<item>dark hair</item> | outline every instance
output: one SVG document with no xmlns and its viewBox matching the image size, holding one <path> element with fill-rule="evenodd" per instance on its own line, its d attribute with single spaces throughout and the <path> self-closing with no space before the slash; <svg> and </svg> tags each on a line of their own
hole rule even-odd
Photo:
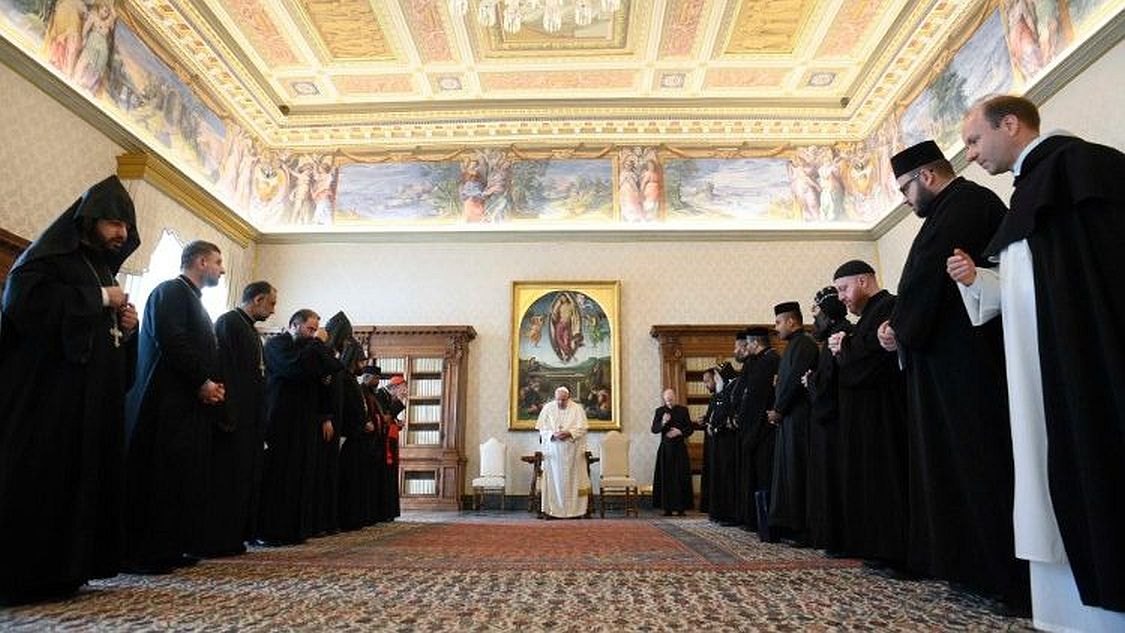
<svg viewBox="0 0 1125 633">
<path fill-rule="evenodd" d="M 993 128 L 999 128 L 1003 119 L 1009 115 L 1014 115 L 1020 122 L 1038 132 L 1040 124 L 1039 112 L 1035 104 L 1026 98 L 1008 95 L 1001 95 L 984 100 L 980 103 L 981 113 Z"/>
<path fill-rule="evenodd" d="M 762 347 L 766 348 L 770 347 L 769 336 L 748 335 L 747 342 L 757 341 Z"/>
<path fill-rule="evenodd" d="M 196 258 L 211 253 L 221 253 L 220 248 L 216 244 L 201 240 L 193 240 L 186 245 L 183 249 L 181 257 L 181 270 L 186 270 L 190 268 Z"/>
<path fill-rule="evenodd" d="M 319 315 L 314 311 L 310 309 L 300 309 L 292 315 L 288 322 L 290 327 L 298 325 L 302 325 L 312 318 L 319 318 Z"/>
<path fill-rule="evenodd" d="M 243 291 L 241 298 L 241 303 L 246 304 L 251 303 L 258 295 L 268 295 L 275 291 L 272 285 L 265 281 L 256 281 L 247 285 Z"/>
</svg>

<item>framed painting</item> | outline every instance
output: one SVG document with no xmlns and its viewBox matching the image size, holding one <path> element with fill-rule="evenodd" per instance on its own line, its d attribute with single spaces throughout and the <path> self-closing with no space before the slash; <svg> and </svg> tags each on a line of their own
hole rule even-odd
<svg viewBox="0 0 1125 633">
<path fill-rule="evenodd" d="M 554 281 L 517 281 L 512 284 L 511 352 L 509 430 L 534 430 L 543 405 L 553 399 L 555 390 L 562 385 L 569 388 L 573 402 L 585 410 L 590 430 L 620 430 L 620 283 L 615 281 L 558 282 Z"/>
</svg>

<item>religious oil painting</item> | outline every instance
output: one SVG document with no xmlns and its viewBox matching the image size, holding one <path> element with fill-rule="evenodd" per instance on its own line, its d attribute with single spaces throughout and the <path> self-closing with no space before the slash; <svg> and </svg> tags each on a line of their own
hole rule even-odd
<svg viewBox="0 0 1125 633">
<path fill-rule="evenodd" d="M 793 194 L 790 181 L 788 161 L 783 159 L 761 158 L 743 159 L 669 159 L 664 164 L 664 193 L 668 220 L 762 220 L 795 219 Z"/>
<path fill-rule="evenodd" d="M 334 220 L 337 224 L 400 222 L 456 221 L 461 217 L 463 205 L 459 182 L 461 175 L 461 165 L 455 161 L 435 162 L 419 162 L 374 163 L 350 163 L 340 167 Z"/>
<path fill-rule="evenodd" d="M 552 400 L 556 389 L 565 386 L 571 393 L 571 402 L 584 409 L 591 430 L 620 429 L 620 283 L 616 281 L 561 282 L 557 281 L 516 281 L 512 286 L 511 359 L 509 429 L 514 430 L 534 430 L 542 406 Z"/>
<path fill-rule="evenodd" d="M 613 162 L 609 159 L 596 160 L 592 159 L 566 160 L 547 159 L 515 161 L 511 167 L 511 183 L 507 217 L 511 219 L 530 219 L 550 221 L 609 221 L 613 219 L 614 194 L 613 184 Z"/>
<path fill-rule="evenodd" d="M 992 94 L 1007 93 L 1013 86 L 1012 60 L 1005 39 L 1000 13 L 995 10 L 955 55 L 947 66 L 939 72 L 926 89 L 921 92 L 902 114 L 900 122 L 904 146 L 910 146 L 928 139 L 934 139 L 942 148 L 948 148 L 958 143 L 961 118 L 967 109 L 979 98 Z"/>
</svg>

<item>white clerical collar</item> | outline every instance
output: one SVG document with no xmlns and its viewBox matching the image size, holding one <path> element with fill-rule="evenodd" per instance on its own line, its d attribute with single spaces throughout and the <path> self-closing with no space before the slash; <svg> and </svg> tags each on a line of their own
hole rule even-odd
<svg viewBox="0 0 1125 633">
<path fill-rule="evenodd" d="M 1050 131 L 1035 138 L 1023 149 L 1017 158 L 1012 168 L 1012 172 L 1014 176 L 1018 177 L 1021 172 L 1022 165 L 1027 156 L 1041 143 L 1051 136 L 1062 135 L 1069 135 L 1069 133 L 1060 129 L 1056 129 Z"/>
</svg>

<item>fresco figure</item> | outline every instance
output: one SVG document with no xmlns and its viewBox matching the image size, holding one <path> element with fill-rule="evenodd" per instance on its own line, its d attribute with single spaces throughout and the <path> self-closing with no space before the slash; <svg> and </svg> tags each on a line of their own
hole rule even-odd
<svg viewBox="0 0 1125 633">
<path fill-rule="evenodd" d="M 323 225 L 333 224 L 333 211 L 335 199 L 335 188 L 337 176 L 337 171 L 333 164 L 332 156 L 324 156 L 317 164 L 312 176 L 313 180 L 312 189 L 312 198 L 314 205 L 313 223 Z"/>
<path fill-rule="evenodd" d="M 641 176 L 640 187 L 642 198 L 643 220 L 650 221 L 658 219 L 661 199 L 663 195 L 663 174 L 661 166 L 655 159 L 650 159 L 646 162 L 644 171 Z"/>
<path fill-rule="evenodd" d="M 644 214 L 640 177 L 637 170 L 637 163 L 634 156 L 630 156 L 622 162 L 619 174 L 619 201 L 622 219 L 627 222 L 634 222 L 644 220 Z"/>
<path fill-rule="evenodd" d="M 470 160 L 464 169 L 461 178 L 460 195 L 463 205 L 463 217 L 465 221 L 478 223 L 485 221 L 485 193 L 486 177 L 480 159 L 476 158 Z"/>
<path fill-rule="evenodd" d="M 552 346 L 562 362 L 568 362 L 573 359 L 578 349 L 582 344 L 582 319 L 577 305 L 570 293 L 563 292 L 558 294 L 551 307 L 550 320 L 550 326 Z"/>
<path fill-rule="evenodd" d="M 1008 40 L 1012 58 L 1019 72 L 1027 79 L 1034 77 L 1046 63 L 1040 45 L 1040 39 L 1038 29 L 1038 19 L 1035 5 L 1032 0 L 1014 0 L 1007 5 L 1007 12 Z"/>
<path fill-rule="evenodd" d="M 59 0 L 51 17 L 44 41 L 50 63 L 68 76 L 73 76 L 75 67 L 82 48 L 83 33 L 86 8 L 83 0 Z"/>
<path fill-rule="evenodd" d="M 107 70 L 110 54 L 110 37 L 116 21 L 116 15 L 109 0 L 97 0 L 88 12 L 83 29 L 83 37 L 84 43 L 80 54 L 76 62 L 74 78 L 85 89 L 94 92 L 99 88 Z"/>
</svg>

